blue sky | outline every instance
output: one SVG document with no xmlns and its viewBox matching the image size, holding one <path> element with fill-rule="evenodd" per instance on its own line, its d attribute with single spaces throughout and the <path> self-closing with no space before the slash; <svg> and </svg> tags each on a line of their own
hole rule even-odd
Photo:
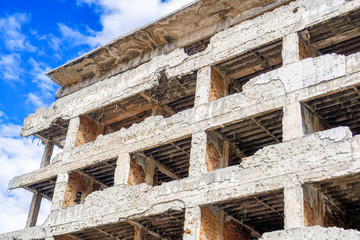
<svg viewBox="0 0 360 240">
<path fill-rule="evenodd" d="M 24 227 L 31 196 L 26 190 L 7 191 L 7 186 L 12 177 L 37 169 L 40 163 L 43 146 L 37 139 L 20 137 L 19 133 L 24 117 L 34 112 L 39 107 L 48 106 L 55 101 L 55 92 L 59 87 L 50 80 L 44 73 L 90 50 L 155 19 L 175 10 L 193 0 L 58 0 L 0 0 L 0 87 L 1 91 L 0 98 L 0 161 L 2 168 L 0 172 L 0 233 L 16 230 Z M 49 202 L 44 200 L 39 221 L 43 222 L 48 213 Z"/>
</svg>

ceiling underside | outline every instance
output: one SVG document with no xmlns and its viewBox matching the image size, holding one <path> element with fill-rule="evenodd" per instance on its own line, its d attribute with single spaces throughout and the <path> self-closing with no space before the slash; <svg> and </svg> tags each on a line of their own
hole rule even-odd
<svg viewBox="0 0 360 240">
<path fill-rule="evenodd" d="M 340 91 L 329 93 L 329 94 L 314 98 L 303 102 L 304 105 L 320 119 L 320 121 L 324 123 L 325 127 L 332 128 L 342 126 L 349 126 L 354 135 L 360 134 L 360 86 L 352 86 L 352 87 L 344 89 Z"/>
<path fill-rule="evenodd" d="M 226 124 L 222 127 L 214 130 L 219 134 L 226 138 L 230 142 L 234 144 L 243 154 L 243 157 L 251 156 L 258 150 L 266 146 L 282 142 L 282 121 L 283 113 L 282 109 L 278 109 L 268 112 L 264 113 L 254 116 L 246 118 L 238 122 Z M 241 159 L 239 155 L 234 152 L 231 156 L 230 165 L 235 165 L 240 163 Z"/>
<path fill-rule="evenodd" d="M 348 55 L 358 52 L 360 49 L 360 10 L 356 10 L 344 15 L 336 17 L 324 22 L 317 24 L 306 29 L 302 32 L 307 32 L 310 38 L 310 45 L 315 49 L 321 54 L 335 53 L 339 54 Z"/>
</svg>

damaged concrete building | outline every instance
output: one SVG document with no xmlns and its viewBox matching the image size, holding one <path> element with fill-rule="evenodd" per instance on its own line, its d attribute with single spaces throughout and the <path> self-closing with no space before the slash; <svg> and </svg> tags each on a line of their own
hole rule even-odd
<svg viewBox="0 0 360 240">
<path fill-rule="evenodd" d="M 136 239 L 237 240 L 260 239 L 264 240 L 287 239 L 360 239 L 360 0 L 199 0 L 175 12 L 119 38 L 49 72 L 48 76 L 62 88 L 57 92 L 57 100 L 48 108 L 41 108 L 25 119 L 21 135 L 39 137 L 46 146 L 40 169 L 14 178 L 10 184 L 9 189 L 24 188 L 34 193 L 25 230 L 0 235 L 0 239 L 90 240 L 95 239 Z M 51 200 L 51 212 L 43 224 L 35 225 L 42 197 Z M 64 150 L 50 161 L 54 145 Z"/>
</svg>

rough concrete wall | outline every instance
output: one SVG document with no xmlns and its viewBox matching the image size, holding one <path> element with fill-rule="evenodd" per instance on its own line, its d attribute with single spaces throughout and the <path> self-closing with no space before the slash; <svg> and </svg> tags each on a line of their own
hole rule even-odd
<svg viewBox="0 0 360 240">
<path fill-rule="evenodd" d="M 289 229 L 285 230 L 270 232 L 271 233 L 266 233 L 258 240 L 315 240 L 313 239 L 320 240 L 337 240 L 341 239 L 346 240 L 360 240 L 360 232 L 353 230 L 345 230 L 341 228 L 332 227 L 328 228 L 324 228 L 319 226 L 312 226 L 314 227 L 309 227 Z"/>
<path fill-rule="evenodd" d="M 215 213 L 210 209 L 208 207 L 205 207 L 201 208 L 201 221 L 200 236 L 200 240 L 217 240 L 217 233 L 218 229 L 217 228 L 217 218 L 216 213 Z"/>
<path fill-rule="evenodd" d="M 145 178 L 145 174 L 144 167 L 135 159 L 131 159 L 130 164 L 130 169 L 128 179 L 128 185 L 136 185 L 147 182 L 146 181 Z"/>
<path fill-rule="evenodd" d="M 12 232 L 3 234 L 0 235 L 0 239 L 3 240 L 17 240 L 19 239 L 24 240 L 28 240 L 45 239 L 46 236 L 46 232 L 43 226 L 34 226 L 34 227 L 22 229 L 22 230 Z"/>
<path fill-rule="evenodd" d="M 228 220 L 230 221 L 225 221 L 224 230 L 224 240 L 248 240 L 250 235 L 250 231 L 244 228 L 239 224 L 233 220 Z"/>
</svg>

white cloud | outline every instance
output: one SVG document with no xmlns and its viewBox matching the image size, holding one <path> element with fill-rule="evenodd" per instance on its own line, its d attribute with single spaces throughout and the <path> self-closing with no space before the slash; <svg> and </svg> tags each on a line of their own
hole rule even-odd
<svg viewBox="0 0 360 240">
<path fill-rule="evenodd" d="M 52 94 L 55 89 L 55 84 L 49 77 L 44 74 L 51 69 L 45 64 L 40 62 L 36 62 L 33 58 L 30 58 L 28 62 L 29 62 L 32 67 L 31 71 L 30 72 L 31 75 L 33 80 L 32 81 L 37 84 L 44 94 Z"/>
<path fill-rule="evenodd" d="M 46 105 L 41 99 L 41 98 L 33 93 L 28 93 L 30 94 L 27 94 L 26 100 L 27 104 L 28 104 L 32 106 L 36 109 L 42 107 Z"/>
<path fill-rule="evenodd" d="M 20 31 L 23 25 L 29 22 L 29 18 L 27 14 L 23 13 L 17 13 L 5 18 L 0 18 L 0 39 L 3 39 L 4 43 L 8 50 L 13 51 L 27 51 L 34 52 L 36 49 L 28 40 L 25 35 Z"/>
<path fill-rule="evenodd" d="M 102 44 L 104 44 L 115 38 L 120 36 L 171 12 L 193 1 L 194 0 L 170 0 L 163 2 L 159 0 L 124 0 L 120 1 L 116 0 L 102 0 L 98 1 L 92 0 L 78 0 L 79 5 L 84 4 L 93 5 L 101 12 L 100 21 L 102 26 L 102 30 L 98 32 L 94 32 L 88 31 L 88 35 L 85 35 L 76 30 L 74 30 L 67 26 L 61 25 L 63 29 L 59 29 L 67 34 L 65 36 L 76 39 L 93 47 Z"/>
<path fill-rule="evenodd" d="M 19 137 L 19 135 L 21 128 L 19 125 L 16 125 L 12 123 L 7 123 L 9 124 L 4 124 L 0 125 L 0 136 L 5 137 L 11 137 L 9 138 L 15 137 Z"/>
<path fill-rule="evenodd" d="M 0 109 L 0 123 L 4 122 L 3 121 L 8 119 L 7 115 L 2 111 Z"/>
<path fill-rule="evenodd" d="M 0 77 L 5 81 L 10 84 L 13 84 L 13 82 L 17 82 L 21 81 L 20 76 L 22 72 L 22 68 L 20 66 L 20 56 L 17 54 L 10 54 L 8 55 L 0 55 Z"/>
<path fill-rule="evenodd" d="M 0 125 L 0 161 L 3 169 L 7 171 L 2 171 L 0 175 L 0 233 L 12 231 L 24 228 L 26 222 L 28 211 L 32 196 L 30 192 L 21 189 L 17 189 L 10 192 L 7 189 L 9 181 L 14 177 L 34 170 L 39 167 L 44 147 L 38 140 L 33 141 L 32 139 L 23 139 L 19 137 L 20 126 L 10 123 Z M 49 201 L 45 200 L 41 209 L 38 222 L 42 223 L 49 213 Z"/>
<path fill-rule="evenodd" d="M 59 30 L 61 33 L 64 39 L 71 39 L 72 43 L 73 44 L 75 45 L 88 44 L 88 37 L 87 37 L 78 31 L 71 28 L 62 23 L 58 23 Z"/>
</svg>

